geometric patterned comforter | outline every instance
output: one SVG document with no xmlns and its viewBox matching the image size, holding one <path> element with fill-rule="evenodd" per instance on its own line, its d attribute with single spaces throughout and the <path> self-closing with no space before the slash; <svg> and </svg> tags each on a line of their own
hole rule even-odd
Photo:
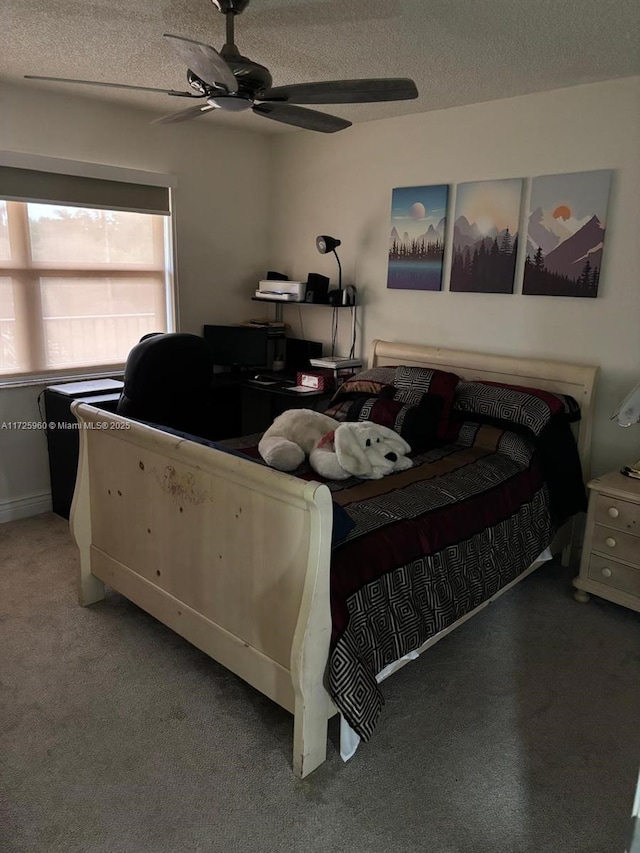
<svg viewBox="0 0 640 853">
<path fill-rule="evenodd" d="M 338 709 L 362 740 L 369 740 L 385 701 L 375 676 L 386 666 L 420 647 L 424 642 L 466 614 L 521 574 L 552 541 L 559 523 L 584 507 L 584 494 L 578 462 L 561 471 L 567 453 L 543 455 L 529 439 L 495 427 L 466 423 L 460 429 L 455 442 L 413 456 L 414 468 L 376 480 L 327 481 L 334 501 L 346 509 L 355 525 L 347 537 L 333 548 L 330 583 L 332 632 L 326 685 Z M 255 438 L 244 437 L 227 443 L 260 462 Z M 306 479 L 321 479 L 306 465 L 294 473 Z"/>
<path fill-rule="evenodd" d="M 375 676 L 386 666 L 420 647 L 424 642 L 466 614 L 522 573 L 551 542 L 556 531 L 549 510 L 549 495 L 538 464 L 525 467 L 499 451 L 449 446 L 417 456 L 411 470 L 376 481 L 339 483 L 333 499 L 347 509 L 356 526 L 345 541 L 334 549 L 331 568 L 332 642 L 328 670 L 328 688 L 335 703 L 351 727 L 365 742 L 371 735 L 385 700 Z"/>
</svg>

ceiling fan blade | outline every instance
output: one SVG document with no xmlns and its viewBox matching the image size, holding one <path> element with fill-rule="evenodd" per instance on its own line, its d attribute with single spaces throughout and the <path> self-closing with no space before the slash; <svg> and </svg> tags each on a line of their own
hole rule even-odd
<svg viewBox="0 0 640 853">
<path fill-rule="evenodd" d="M 201 104 L 203 105 L 194 106 L 178 112 L 170 114 L 155 120 L 151 123 L 156 124 L 166 124 L 182 122 L 192 119 L 218 108 L 208 104 Z"/>
<path fill-rule="evenodd" d="M 115 83 L 84 80 L 80 79 L 64 78 L 36 75 L 25 75 L 25 79 L 31 79 L 55 82 L 88 85 L 102 87 L 107 87 L 163 93 L 171 96 L 192 97 L 200 97 L 188 92 L 149 87 Z"/>
<path fill-rule="evenodd" d="M 341 118 L 320 112 L 282 103 L 260 103 L 253 106 L 254 113 L 283 123 L 306 129 L 327 133 L 335 132 L 351 126 L 351 122 Z"/>
<path fill-rule="evenodd" d="M 164 37 L 185 63 L 201 80 L 212 85 L 224 85 L 230 94 L 235 94 L 238 90 L 238 83 L 230 67 L 219 53 L 213 47 L 190 39 L 164 33 Z"/>
<path fill-rule="evenodd" d="M 313 83 L 294 84 L 289 86 L 272 87 L 259 95 L 260 101 L 282 101 L 294 104 L 327 104 L 380 102 L 418 98 L 418 92 L 415 84 L 410 78 L 374 78 L 357 80 L 328 81 Z"/>
</svg>

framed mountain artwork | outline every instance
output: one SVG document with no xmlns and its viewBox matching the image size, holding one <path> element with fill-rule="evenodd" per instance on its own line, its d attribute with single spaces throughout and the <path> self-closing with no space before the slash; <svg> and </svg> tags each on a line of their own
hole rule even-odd
<svg viewBox="0 0 640 853">
<path fill-rule="evenodd" d="M 584 172 L 542 176 L 533 179 L 527 230 L 527 243 L 522 294 L 536 295 L 597 297 L 606 225 L 606 217 L 612 174 L 612 169 Z"/>
<path fill-rule="evenodd" d="M 392 204 L 388 262 L 387 288 L 441 291 L 447 204 L 449 185 L 434 185 L 432 186 L 395 188 L 392 192 Z"/>
<path fill-rule="evenodd" d="M 518 228 L 522 199 L 523 179 L 502 179 L 458 184 L 457 191 L 453 235 L 453 247 L 450 286 L 452 292 L 513 293 L 518 240 Z"/>
</svg>

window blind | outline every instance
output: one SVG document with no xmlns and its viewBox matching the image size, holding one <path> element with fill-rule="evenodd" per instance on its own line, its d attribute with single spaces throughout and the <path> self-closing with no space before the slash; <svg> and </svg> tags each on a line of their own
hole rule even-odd
<svg viewBox="0 0 640 853">
<path fill-rule="evenodd" d="M 0 198 L 10 201 L 52 203 L 68 206 L 166 215 L 170 215 L 170 196 L 168 187 L 149 185 L 35 170 L 0 165 Z"/>
</svg>

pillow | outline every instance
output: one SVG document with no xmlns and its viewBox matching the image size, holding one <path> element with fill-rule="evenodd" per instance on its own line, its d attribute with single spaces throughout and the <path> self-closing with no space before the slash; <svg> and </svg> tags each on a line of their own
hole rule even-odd
<svg viewBox="0 0 640 853">
<path fill-rule="evenodd" d="M 345 400 L 325 413 L 341 421 L 369 421 L 392 429 L 408 442 L 414 452 L 420 452 L 433 446 L 437 439 L 437 430 L 442 408 L 442 401 L 438 396 L 422 395 L 417 405 L 411 405 L 393 398 L 395 390 L 392 386 L 387 386 L 391 394 L 375 397 L 360 395 L 352 400 Z"/>
<path fill-rule="evenodd" d="M 422 405 L 424 399 L 431 398 L 440 402 L 423 403 L 428 409 L 420 414 L 428 419 L 434 417 L 437 408 L 439 413 L 435 429 L 435 439 L 445 439 L 455 390 L 460 378 L 452 373 L 436 369 L 405 366 L 389 366 L 372 368 L 362 371 L 344 382 L 337 390 L 331 400 L 326 414 L 339 420 L 354 420 L 359 418 L 349 414 L 350 406 L 346 401 L 361 399 L 363 406 L 369 397 L 385 397 L 410 407 Z M 418 447 L 432 446 L 432 423 L 424 433 L 422 426 L 413 432 L 414 422 L 418 416 L 411 415 L 413 441 L 418 440 Z M 387 408 L 382 421 L 375 421 L 387 426 L 391 417 L 391 409 Z M 416 450 L 411 440 L 396 429 L 409 443 Z"/>
<path fill-rule="evenodd" d="M 337 389 L 330 402 L 331 407 L 340 400 L 353 399 L 358 396 L 364 394 L 368 396 L 377 396 L 383 388 L 391 384 L 395 375 L 396 367 L 379 367 L 361 371 L 343 382 Z"/>
<path fill-rule="evenodd" d="M 531 437 L 492 425 L 467 420 L 457 419 L 454 415 L 451 419 L 447 440 L 459 446 L 473 448 L 481 448 L 502 453 L 524 467 L 529 465 L 535 449 L 535 442 Z"/>
<path fill-rule="evenodd" d="M 538 438 L 554 417 L 562 416 L 571 421 L 579 420 L 579 405 L 573 398 L 566 395 L 559 395 L 539 389 L 502 383 L 475 381 L 473 382 L 460 382 L 455 390 L 454 411 L 472 415 L 483 422 L 518 430 Z"/>
<path fill-rule="evenodd" d="M 460 380 L 456 374 L 438 369 L 404 366 L 397 366 L 395 370 L 395 374 L 392 384 L 396 389 L 394 399 L 410 405 L 415 405 L 419 403 L 423 396 L 440 399 L 440 413 L 436 431 L 437 437 L 442 440 L 446 437 L 450 414 L 456 389 Z"/>
</svg>

